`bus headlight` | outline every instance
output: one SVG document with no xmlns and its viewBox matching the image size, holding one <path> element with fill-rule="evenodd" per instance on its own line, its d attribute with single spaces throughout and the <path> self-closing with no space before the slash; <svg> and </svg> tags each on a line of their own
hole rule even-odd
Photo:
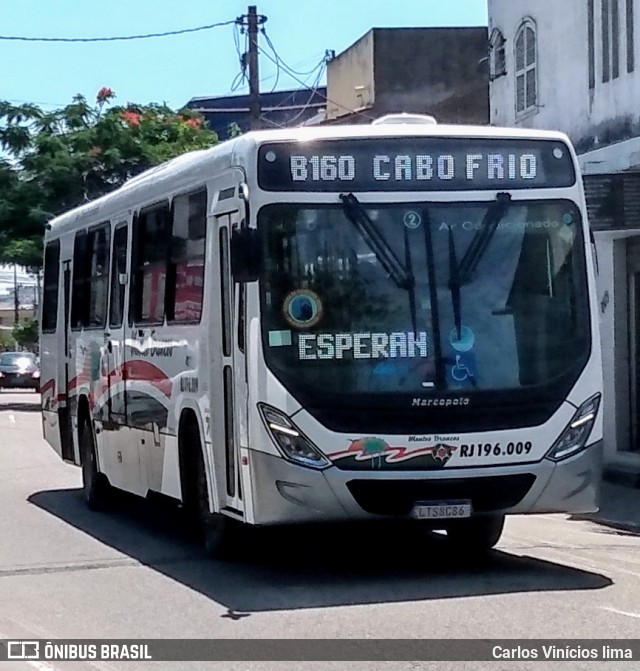
<svg viewBox="0 0 640 671">
<path fill-rule="evenodd" d="M 259 410 L 269 433 L 277 446 L 285 458 L 297 464 L 317 469 L 321 469 L 331 465 L 330 461 L 314 446 L 285 414 L 266 405 L 258 404 Z"/>
<path fill-rule="evenodd" d="M 578 452 L 584 448 L 596 418 L 598 411 L 601 398 L 599 392 L 583 403 L 546 456 L 546 458 L 556 462 L 567 458 Z"/>
</svg>

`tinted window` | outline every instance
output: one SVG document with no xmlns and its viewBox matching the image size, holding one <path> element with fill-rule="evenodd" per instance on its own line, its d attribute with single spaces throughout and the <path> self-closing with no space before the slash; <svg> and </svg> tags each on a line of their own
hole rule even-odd
<svg viewBox="0 0 640 671">
<path fill-rule="evenodd" d="M 42 320 L 42 330 L 45 332 L 54 332 L 57 326 L 58 294 L 59 274 L 60 242 L 57 240 L 47 244 L 45 251 L 43 293 Z"/>
<path fill-rule="evenodd" d="M 121 282 L 121 277 L 126 274 L 127 251 L 128 241 L 128 232 L 126 226 L 120 226 L 115 230 L 112 263 L 111 292 L 110 319 L 110 325 L 114 327 L 122 326 L 124 313 L 125 289 L 125 284 Z"/>
<path fill-rule="evenodd" d="M 103 327 L 106 321 L 109 269 L 109 254 L 110 232 L 108 227 L 102 227 L 94 231 L 89 232 L 89 243 L 91 252 L 89 273 L 89 304 L 88 327 Z"/>
<path fill-rule="evenodd" d="M 88 322 L 88 281 L 89 277 L 87 265 L 88 253 L 88 238 L 87 233 L 83 231 L 76 234 L 74 243 L 73 266 L 72 294 L 71 327 L 74 329 L 79 329 Z"/>
<path fill-rule="evenodd" d="M 136 251 L 134 264 L 132 314 L 135 323 L 161 323 L 164 319 L 165 291 L 166 286 L 168 241 L 170 218 L 169 206 L 165 204 L 142 212 L 136 219 L 134 230 Z"/>
<path fill-rule="evenodd" d="M 109 257 L 109 247 L 110 235 L 108 225 L 104 225 L 86 232 L 79 232 L 76 236 L 74 244 L 71 324 L 74 329 L 85 327 L 101 327 L 105 324 L 107 300 Z"/>
<path fill-rule="evenodd" d="M 207 193 L 204 189 L 194 193 L 176 197 L 173 202 L 173 211 L 171 257 L 167 295 L 167 317 L 169 321 L 196 322 L 200 320 L 202 310 L 204 278 L 206 231 L 206 215 Z"/>
<path fill-rule="evenodd" d="M 0 365 L 15 365 L 24 362 L 31 365 L 36 363 L 36 357 L 32 353 L 24 352 L 13 352 L 9 353 L 4 353 L 0 355 Z"/>
<path fill-rule="evenodd" d="M 312 207 L 290 204 L 266 206 L 259 212 L 265 267 L 261 282 L 263 337 L 267 363 L 287 387 L 303 398 L 310 393 L 320 398 L 333 394 L 342 407 L 370 394 L 383 394 L 386 403 L 396 394 L 425 395 L 444 392 L 461 393 L 530 391 L 543 394 L 561 381 L 574 377 L 589 353 L 589 321 L 580 212 L 570 201 L 559 201 L 516 201 L 497 219 L 496 203 L 434 203 L 365 207 L 367 219 L 353 224 L 339 207 Z"/>
</svg>

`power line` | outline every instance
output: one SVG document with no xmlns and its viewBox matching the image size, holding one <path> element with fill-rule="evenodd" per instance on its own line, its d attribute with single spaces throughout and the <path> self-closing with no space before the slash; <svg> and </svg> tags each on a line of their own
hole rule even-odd
<svg viewBox="0 0 640 671">
<path fill-rule="evenodd" d="M 314 68 L 308 71 L 298 71 L 285 63 L 276 50 L 265 28 L 263 26 L 262 32 L 268 45 L 272 51 L 277 61 L 276 65 L 280 66 L 288 73 L 302 76 L 314 74 L 318 68 L 324 64 L 326 60 L 326 53 L 319 63 L 314 66 Z"/>
<path fill-rule="evenodd" d="M 319 85 L 324 69 L 320 69 L 311 89 L 311 94 L 307 101 L 297 114 L 292 118 L 288 119 L 287 123 L 290 124 L 296 121 L 300 118 L 309 107 L 317 94 Z"/>
<path fill-rule="evenodd" d="M 197 32 L 228 25 L 235 24 L 237 20 L 229 20 L 229 21 L 173 31 L 125 36 L 104 37 L 82 38 L 57 38 L 35 37 L 13 36 L 4 36 L 0 35 L 0 40 L 11 41 L 42 42 L 59 42 L 70 43 L 105 42 L 165 37 Z"/>
<path fill-rule="evenodd" d="M 231 85 L 231 92 L 237 91 L 247 80 L 246 72 L 247 66 L 246 55 L 245 57 L 247 42 L 247 38 L 245 35 L 245 52 L 242 51 L 240 45 L 240 31 L 237 20 L 235 21 L 233 33 L 235 46 L 240 65 L 240 71 L 234 79 Z"/>
<path fill-rule="evenodd" d="M 363 112 L 358 112 L 358 111 L 345 106 L 330 99 L 319 91 L 316 91 L 317 95 L 326 101 L 334 105 L 351 113 L 358 114 L 375 121 L 375 117 L 372 116 Z M 267 52 L 259 47 L 259 51 L 270 60 L 277 65 L 277 61 Z M 290 72 L 288 73 L 291 77 L 300 83 L 303 87 L 308 88 L 306 83 L 298 77 Z"/>
<path fill-rule="evenodd" d="M 295 97 L 299 92 L 305 89 L 309 90 L 317 89 L 319 85 L 319 80 L 321 79 L 324 69 L 321 67 L 317 76 L 313 83 L 309 86 L 307 83 L 311 77 L 311 75 L 306 77 L 303 83 L 304 89 L 297 89 L 293 91 L 285 98 L 279 103 L 274 107 L 276 108 L 281 107 L 291 99 Z M 323 65 L 325 61 L 323 61 L 318 65 Z M 302 83 L 299 79 L 299 83 Z"/>
</svg>

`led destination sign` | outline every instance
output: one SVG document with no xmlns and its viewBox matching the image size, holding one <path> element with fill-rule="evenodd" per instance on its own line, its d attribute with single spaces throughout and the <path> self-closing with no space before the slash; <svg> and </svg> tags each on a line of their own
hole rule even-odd
<svg viewBox="0 0 640 671">
<path fill-rule="evenodd" d="M 573 163 L 567 146 L 560 142 L 547 140 L 440 138 L 386 138 L 272 143 L 260 147 L 258 157 L 258 180 L 261 188 L 270 191 L 380 191 L 522 189 L 573 186 L 576 178 Z"/>
</svg>

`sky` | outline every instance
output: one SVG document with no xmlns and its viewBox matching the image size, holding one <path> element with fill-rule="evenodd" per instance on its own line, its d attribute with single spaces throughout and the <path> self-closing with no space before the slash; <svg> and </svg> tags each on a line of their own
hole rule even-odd
<svg viewBox="0 0 640 671">
<path fill-rule="evenodd" d="M 174 31 L 230 21 L 246 13 L 249 4 L 256 4 L 258 13 L 267 17 L 264 28 L 281 60 L 293 70 L 305 74 L 319 64 L 326 49 L 341 53 L 373 27 L 438 27 L 487 25 L 487 0 L 264 0 L 251 2 L 234 0 L 0 0 L 0 37 L 57 38 L 117 37 Z M 81 94 L 92 102 L 101 86 L 109 86 L 116 94 L 115 104 L 163 102 L 178 110 L 191 98 L 230 94 L 240 68 L 232 24 L 181 35 L 127 41 L 54 43 L 0 39 L 0 100 L 35 103 L 46 109 L 57 108 L 69 103 L 74 95 Z M 258 43 L 265 53 L 260 56 L 259 69 L 262 91 L 290 89 L 312 84 L 317 73 L 291 76 L 282 73 L 276 79 L 275 57 L 261 34 Z M 247 93 L 246 82 L 234 92 Z M 239 35 L 240 46 L 243 51 L 245 36 Z"/>
</svg>

